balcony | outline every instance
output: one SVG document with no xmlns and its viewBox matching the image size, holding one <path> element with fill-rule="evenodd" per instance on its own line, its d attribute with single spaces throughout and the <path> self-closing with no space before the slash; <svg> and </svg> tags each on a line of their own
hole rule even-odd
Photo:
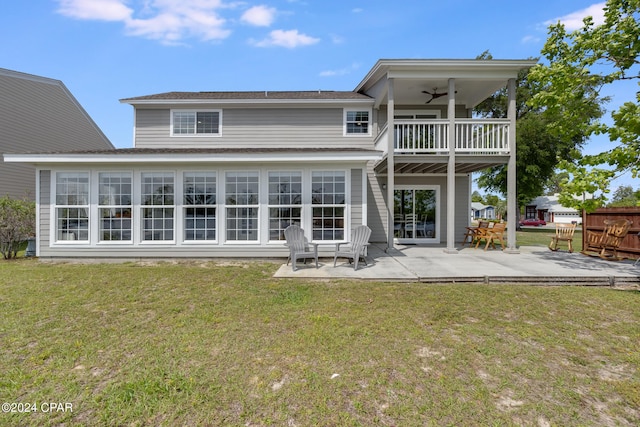
<svg viewBox="0 0 640 427">
<path fill-rule="evenodd" d="M 456 119 L 454 126 L 455 153 L 470 155 L 505 155 L 510 153 L 509 143 L 510 121 L 506 119 Z M 443 119 L 435 120 L 398 120 L 394 122 L 394 153 L 402 155 L 418 155 L 449 154 L 449 139 L 450 125 L 448 120 Z M 388 142 L 388 130 L 386 126 L 376 139 L 375 143 L 376 149 L 387 152 Z"/>
</svg>

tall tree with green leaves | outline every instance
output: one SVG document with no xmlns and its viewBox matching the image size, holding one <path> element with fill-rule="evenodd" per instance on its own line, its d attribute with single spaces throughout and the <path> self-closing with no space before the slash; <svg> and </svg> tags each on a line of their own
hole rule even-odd
<svg viewBox="0 0 640 427">
<path fill-rule="evenodd" d="M 530 81 L 541 89 L 533 95 L 530 104 L 532 108 L 541 109 L 555 117 L 550 127 L 552 134 L 563 140 L 570 140 L 578 134 L 588 135 L 605 134 L 614 142 L 611 149 L 598 154 L 581 156 L 574 159 L 565 159 L 560 166 L 572 177 L 563 182 L 560 203 L 589 211 L 605 203 L 612 179 L 620 174 L 629 172 L 636 178 L 640 173 L 640 91 L 633 95 L 616 110 L 611 113 L 612 124 L 605 124 L 590 110 L 594 104 L 604 105 L 610 99 L 602 95 L 604 88 L 618 81 L 627 80 L 640 80 L 640 0 L 607 0 L 604 10 L 604 24 L 596 25 L 592 17 L 585 18 L 581 29 L 568 32 L 562 22 L 549 26 L 549 36 L 542 51 L 547 63 L 533 68 L 529 75 Z M 587 193 L 595 196 L 583 202 L 578 196 Z"/>
<path fill-rule="evenodd" d="M 585 140 L 584 134 L 577 133 L 570 138 L 564 139 L 549 131 L 550 126 L 554 119 L 553 113 L 541 107 L 532 107 L 528 103 L 539 89 L 539 85 L 528 80 L 528 70 L 522 70 L 517 77 L 516 108 L 516 158 L 517 204 L 522 206 L 544 193 L 548 180 L 553 177 L 559 160 L 573 158 Z M 506 88 L 501 90 L 474 108 L 474 115 L 487 118 L 506 118 L 508 96 Z M 480 188 L 506 195 L 507 183 L 507 165 L 501 165 L 481 171 L 477 181 Z M 485 52 L 478 59 L 492 59 L 489 53 Z M 590 112 L 595 115 L 599 111 L 597 106 L 591 106 Z"/>
</svg>

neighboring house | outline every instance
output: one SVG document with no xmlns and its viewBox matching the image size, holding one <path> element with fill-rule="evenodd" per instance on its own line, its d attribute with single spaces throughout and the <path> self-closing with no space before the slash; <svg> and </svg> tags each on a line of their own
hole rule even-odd
<svg viewBox="0 0 640 427">
<path fill-rule="evenodd" d="M 582 223 L 582 216 L 580 212 L 574 208 L 566 207 L 560 204 L 558 195 L 556 194 L 552 196 L 540 196 L 536 198 L 529 204 L 525 206 L 525 218 L 532 218 L 545 220 L 546 222 L 557 223 L 570 223 L 574 222 L 579 224 Z"/>
<path fill-rule="evenodd" d="M 495 206 L 485 205 L 478 202 L 471 202 L 471 215 L 472 219 L 496 219 L 495 210 Z"/>
<path fill-rule="evenodd" d="M 7 155 L 7 161 L 37 165 L 40 193 L 38 255 L 42 257 L 208 257 L 287 256 L 283 232 L 289 224 L 299 224 L 326 255 L 333 251 L 333 242 L 348 240 L 353 227 L 366 223 L 373 231 L 370 241 L 386 244 L 445 244 L 445 252 L 455 253 L 470 220 L 471 173 L 496 165 L 509 164 L 507 207 L 511 219 L 516 217 L 515 180 L 515 82 L 519 71 L 535 65 L 533 60 L 379 60 L 353 91 L 265 92 L 173 92 L 122 99 L 134 109 L 134 149 L 48 154 Z M 472 108 L 504 86 L 510 97 L 508 118 L 487 120 L 472 118 Z M 515 227 L 509 227 L 509 250 L 515 250 Z"/>
<path fill-rule="evenodd" d="M 61 81 L 22 73 L 0 68 L 0 155 L 9 153 L 44 152 L 59 152 L 75 150 L 110 150 L 115 148 Z M 0 197 L 7 195 L 18 198 L 22 197 L 35 198 L 36 187 L 34 166 L 29 164 L 7 163 L 0 161 Z"/>
</svg>

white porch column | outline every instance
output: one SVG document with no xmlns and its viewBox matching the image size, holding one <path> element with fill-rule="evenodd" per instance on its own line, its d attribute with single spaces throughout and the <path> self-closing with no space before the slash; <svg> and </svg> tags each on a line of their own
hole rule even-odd
<svg viewBox="0 0 640 427">
<path fill-rule="evenodd" d="M 387 79 L 388 92 L 387 125 L 388 135 L 387 160 L 387 220 L 388 234 L 387 238 L 388 242 L 387 246 L 387 250 L 393 249 L 394 245 L 394 207 L 395 175 L 394 156 L 395 140 L 394 117 L 394 81 L 392 77 Z"/>
<path fill-rule="evenodd" d="M 459 253 L 455 247 L 455 211 L 456 207 L 455 176 L 456 178 L 455 169 L 455 79 L 451 78 L 448 82 L 448 106 L 447 115 L 449 123 L 448 141 L 449 147 L 449 155 L 447 171 L 447 213 L 446 248 L 444 251 L 447 253 L 454 254 Z"/>
<path fill-rule="evenodd" d="M 516 176 L 516 80 L 513 78 L 508 80 L 508 109 L 507 114 L 509 121 L 509 144 L 510 154 L 507 167 L 507 219 L 508 223 L 507 234 L 507 247 L 504 252 L 513 253 L 520 253 L 516 246 L 517 209 Z"/>
</svg>

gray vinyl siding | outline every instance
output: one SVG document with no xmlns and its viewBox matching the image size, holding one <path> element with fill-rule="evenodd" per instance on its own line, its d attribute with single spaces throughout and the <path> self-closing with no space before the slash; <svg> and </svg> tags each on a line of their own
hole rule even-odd
<svg viewBox="0 0 640 427">
<path fill-rule="evenodd" d="M 10 153 L 49 152 L 71 151 L 76 150 L 113 149 L 113 146 L 67 89 L 61 81 L 16 72 L 0 68 L 0 143 L 0 154 Z M 0 160 L 0 194 L 21 197 L 28 195 L 31 199 L 35 199 L 35 169 L 31 165 L 7 164 Z"/>
<path fill-rule="evenodd" d="M 373 230 L 369 241 L 382 243 L 387 241 L 387 231 L 386 196 L 385 191 L 383 191 L 382 186 L 386 181 L 386 177 L 377 177 L 374 172 L 373 167 L 376 162 L 370 162 L 367 166 L 367 186 L 368 196 L 367 200 L 368 204 L 367 220 L 368 226 Z"/>
<path fill-rule="evenodd" d="M 362 169 L 351 169 L 351 224 L 352 228 L 359 225 L 363 225 L 363 204 L 362 181 Z"/>
<path fill-rule="evenodd" d="M 200 148 L 204 147 L 245 148 L 265 147 L 269 148 L 308 147 L 339 148 L 350 147 L 371 149 L 373 144 L 373 136 L 343 136 L 343 108 L 226 108 L 222 110 L 222 129 L 221 136 L 202 137 L 170 137 L 170 109 L 136 109 L 135 148 Z"/>
<path fill-rule="evenodd" d="M 41 170 L 39 174 L 40 183 L 39 206 L 39 212 L 40 218 L 39 222 L 38 237 L 40 244 L 41 251 L 40 255 L 42 256 L 42 251 L 49 249 L 51 238 L 50 234 L 51 220 L 50 210 L 51 206 L 51 178 L 52 174 L 50 170 Z"/>
</svg>

